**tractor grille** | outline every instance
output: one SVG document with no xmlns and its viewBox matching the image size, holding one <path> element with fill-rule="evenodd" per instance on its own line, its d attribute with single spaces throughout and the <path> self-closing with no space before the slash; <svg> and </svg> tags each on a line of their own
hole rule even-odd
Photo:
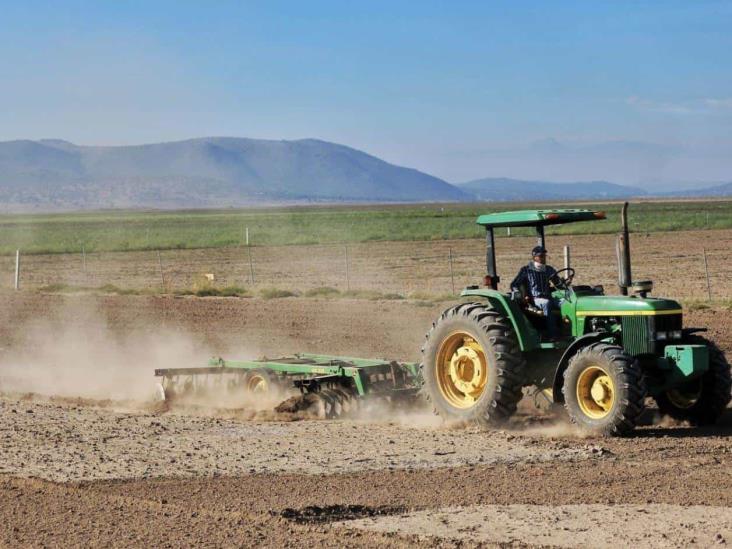
<svg viewBox="0 0 732 549">
<path fill-rule="evenodd" d="M 667 332 L 681 330 L 682 326 L 682 314 L 673 315 L 639 316 L 622 316 L 622 339 L 624 351 L 633 356 L 644 354 L 657 354 L 666 343 L 666 341 L 656 342 L 656 332 L 661 331 Z"/>
<path fill-rule="evenodd" d="M 653 353 L 655 349 L 655 342 L 652 338 L 652 333 L 650 329 L 649 322 L 653 317 L 637 316 L 624 316 L 621 321 L 622 323 L 622 335 L 623 347 L 626 352 L 632 356 Z"/>
</svg>

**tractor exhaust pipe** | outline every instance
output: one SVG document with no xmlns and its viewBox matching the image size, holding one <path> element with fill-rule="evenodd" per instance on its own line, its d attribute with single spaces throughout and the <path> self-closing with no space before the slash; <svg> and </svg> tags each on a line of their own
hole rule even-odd
<svg viewBox="0 0 732 549">
<path fill-rule="evenodd" d="M 627 217 L 627 212 L 629 203 L 625 202 L 622 208 L 621 215 L 621 221 L 622 229 L 617 238 L 616 247 L 616 251 L 618 263 L 618 285 L 622 295 L 628 295 L 628 288 L 632 285 L 631 266 L 629 235 Z"/>
</svg>

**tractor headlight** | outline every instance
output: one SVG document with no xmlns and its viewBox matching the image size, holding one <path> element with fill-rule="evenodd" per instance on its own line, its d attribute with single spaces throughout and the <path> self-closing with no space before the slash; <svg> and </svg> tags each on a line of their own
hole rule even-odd
<svg viewBox="0 0 732 549">
<path fill-rule="evenodd" d="M 663 331 L 658 331 L 656 334 L 656 340 L 660 341 L 664 341 L 668 339 L 668 335 L 667 332 Z"/>
<path fill-rule="evenodd" d="M 677 330 L 669 332 L 669 339 L 675 339 L 673 340 L 681 339 L 682 337 L 682 331 L 680 330 Z"/>
</svg>

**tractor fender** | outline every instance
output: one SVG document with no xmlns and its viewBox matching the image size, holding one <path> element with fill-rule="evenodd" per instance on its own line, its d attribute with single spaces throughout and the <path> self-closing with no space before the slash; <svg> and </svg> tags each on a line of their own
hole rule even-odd
<svg viewBox="0 0 732 549">
<path fill-rule="evenodd" d="M 476 289 L 470 288 L 460 293 L 462 297 L 485 299 L 489 302 L 491 306 L 505 314 L 511 323 L 518 341 L 520 348 L 523 352 L 528 352 L 533 350 L 539 348 L 539 337 L 537 333 L 528 321 L 516 303 L 509 299 L 498 291 L 484 288 Z"/>
<path fill-rule="evenodd" d="M 579 337 L 572 342 L 565 350 L 561 358 L 556 367 L 552 389 L 552 395 L 554 402 L 560 404 L 564 402 L 564 398 L 562 390 L 564 372 L 567 368 L 572 357 L 581 349 L 591 344 L 606 339 L 612 335 L 607 332 L 590 332 Z"/>
</svg>

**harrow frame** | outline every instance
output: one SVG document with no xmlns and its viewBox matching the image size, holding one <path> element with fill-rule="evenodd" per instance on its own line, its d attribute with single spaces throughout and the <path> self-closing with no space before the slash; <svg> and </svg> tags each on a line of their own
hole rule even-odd
<svg viewBox="0 0 732 549">
<path fill-rule="evenodd" d="M 276 358 L 264 358 L 256 360 L 226 360 L 220 357 L 210 359 L 207 367 L 174 368 L 156 369 L 153 375 L 166 379 L 242 373 L 247 371 L 264 370 L 275 375 L 283 382 L 290 382 L 303 393 L 320 391 L 322 385 L 335 384 L 352 388 L 358 397 L 363 397 L 368 394 L 391 395 L 405 395 L 414 394 L 421 388 L 419 364 L 376 359 L 367 359 L 353 357 L 299 353 L 294 355 Z"/>
</svg>

